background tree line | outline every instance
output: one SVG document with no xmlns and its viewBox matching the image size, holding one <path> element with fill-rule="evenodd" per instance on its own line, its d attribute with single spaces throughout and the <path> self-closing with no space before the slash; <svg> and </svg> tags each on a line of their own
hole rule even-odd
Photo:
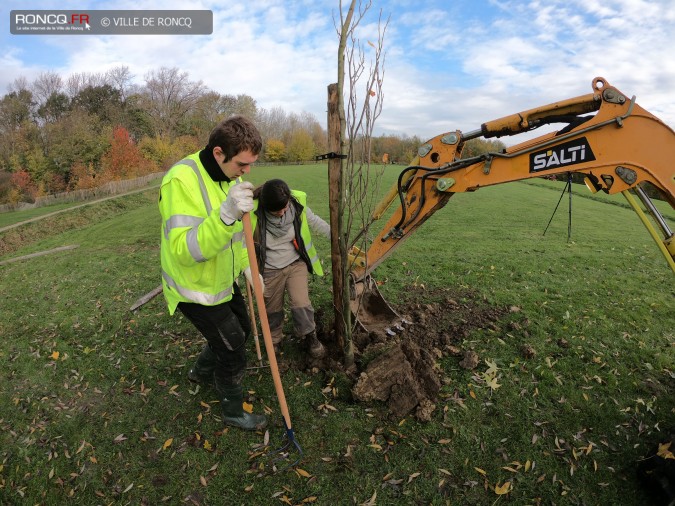
<svg viewBox="0 0 675 506">
<path fill-rule="evenodd" d="M 103 73 L 79 73 L 64 78 L 53 72 L 43 72 L 32 83 L 23 78 L 15 80 L 0 101 L 0 204 L 34 200 L 37 196 L 96 187 L 111 181 L 130 178 L 165 170 L 180 158 L 203 147 L 213 126 L 222 119 L 234 114 L 241 114 L 254 120 L 262 133 L 264 146 L 260 161 L 264 163 L 300 163 L 313 160 L 316 155 L 327 152 L 326 131 L 315 117 L 308 113 L 287 112 L 280 108 L 265 109 L 258 106 L 254 97 L 244 94 L 222 94 L 208 88 L 200 81 L 191 81 L 187 72 L 165 67 L 149 71 L 141 85 L 134 84 L 128 67 L 120 66 Z M 374 162 L 407 164 L 414 156 L 422 140 L 417 137 L 381 136 L 372 139 L 371 156 Z"/>
</svg>

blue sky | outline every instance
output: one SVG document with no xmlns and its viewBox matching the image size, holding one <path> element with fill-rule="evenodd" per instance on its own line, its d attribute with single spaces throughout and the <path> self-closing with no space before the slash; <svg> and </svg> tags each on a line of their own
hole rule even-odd
<svg viewBox="0 0 675 506">
<path fill-rule="evenodd" d="M 384 40 L 386 50 L 383 111 L 375 132 L 419 136 L 426 139 L 450 130 L 475 130 L 483 123 L 516 112 L 591 92 L 591 81 L 599 75 L 629 96 L 636 95 L 638 103 L 670 125 L 675 127 L 675 0 L 615 0 L 610 2 L 595 0 L 429 0 L 374 0 L 357 34 L 361 41 L 377 41 L 377 19 L 380 12 L 389 22 Z M 230 0 L 222 2 L 188 0 L 156 2 L 143 0 L 77 1 L 5 0 L 0 8 L 0 94 L 5 94 L 16 78 L 34 79 L 43 71 L 57 72 L 65 78 L 74 73 L 98 73 L 125 64 L 140 85 L 147 71 L 172 66 L 188 72 L 190 78 L 222 94 L 248 94 L 257 100 L 258 106 L 267 109 L 282 107 L 286 112 L 309 113 L 325 124 L 327 84 L 337 81 L 337 35 L 333 19 L 339 16 L 339 0 Z M 61 36 L 9 34 L 10 11 L 16 9 L 121 9 L 208 9 L 214 12 L 214 34 L 206 36 L 153 35 Z"/>
</svg>

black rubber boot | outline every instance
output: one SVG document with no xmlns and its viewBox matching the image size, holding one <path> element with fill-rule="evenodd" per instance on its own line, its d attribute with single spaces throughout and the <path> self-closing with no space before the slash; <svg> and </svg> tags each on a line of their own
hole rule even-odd
<svg viewBox="0 0 675 506">
<path fill-rule="evenodd" d="M 222 386 L 219 389 L 221 399 L 223 416 L 223 421 L 226 425 L 238 427 L 242 429 L 251 431 L 260 430 L 266 427 L 267 423 L 267 419 L 265 415 L 258 415 L 249 413 L 243 410 L 243 390 L 241 385 Z"/>
<path fill-rule="evenodd" d="M 305 336 L 305 343 L 309 353 L 312 358 L 319 359 L 324 357 L 326 353 L 326 350 L 323 344 L 319 341 L 315 330 Z"/>
<path fill-rule="evenodd" d="M 193 367 L 188 370 L 188 379 L 194 383 L 200 383 L 205 385 L 209 385 L 213 384 L 213 373 L 217 362 L 217 358 L 208 344 L 204 346 Z"/>
</svg>

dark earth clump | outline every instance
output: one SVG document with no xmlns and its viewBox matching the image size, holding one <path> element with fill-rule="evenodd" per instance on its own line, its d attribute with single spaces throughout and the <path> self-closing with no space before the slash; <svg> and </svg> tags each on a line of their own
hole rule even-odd
<svg viewBox="0 0 675 506">
<path fill-rule="evenodd" d="M 498 322 L 510 311 L 508 307 L 496 307 L 491 305 L 478 294 L 471 291 L 452 291 L 448 289 L 424 290 L 418 287 L 408 287 L 405 301 L 392 307 L 400 317 L 403 329 L 391 334 L 381 325 L 355 331 L 353 338 L 355 353 L 355 370 L 351 372 L 354 379 L 352 394 L 355 400 L 363 402 L 379 401 L 385 403 L 393 416 L 400 417 L 413 413 L 419 420 L 428 420 L 435 407 L 435 402 L 440 389 L 442 376 L 436 361 L 446 356 L 458 356 L 466 361 L 469 350 L 461 350 L 462 343 L 474 330 L 483 329 L 498 330 Z M 332 340 L 323 332 L 319 332 L 324 342 Z M 339 351 L 331 349 L 329 356 L 339 356 Z M 422 298 L 429 302 L 417 302 Z M 335 365 L 323 363 L 323 367 Z"/>
</svg>

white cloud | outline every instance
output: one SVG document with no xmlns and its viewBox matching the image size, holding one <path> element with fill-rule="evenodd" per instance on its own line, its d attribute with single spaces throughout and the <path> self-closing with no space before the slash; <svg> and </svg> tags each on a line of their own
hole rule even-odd
<svg viewBox="0 0 675 506">
<path fill-rule="evenodd" d="M 629 96 L 636 95 L 640 104 L 672 126 L 675 122 L 675 57 L 671 56 L 674 45 L 675 0 L 619 0 L 609 3 L 596 0 L 499 0 L 452 3 L 440 0 L 428 0 L 423 4 L 409 0 L 376 1 L 356 32 L 363 43 L 377 40 L 377 24 L 380 8 L 384 19 L 391 16 L 384 43 L 386 52 L 383 111 L 376 130 L 429 138 L 449 130 L 478 128 L 484 122 L 552 102 L 590 93 L 592 78 L 602 76 Z M 154 1 L 111 0 L 106 2 L 86 2 L 82 8 L 115 9 L 213 9 L 215 30 L 212 36 L 156 36 L 48 37 L 28 41 L 25 36 L 3 36 L 2 42 L 0 91 L 20 75 L 32 80 L 42 70 L 53 70 L 65 76 L 72 73 L 102 72 L 114 66 L 127 65 L 140 84 L 147 71 L 172 66 L 188 72 L 190 78 L 224 94 L 249 94 L 264 108 L 280 107 L 289 112 L 308 112 L 325 122 L 326 87 L 337 78 L 337 37 L 332 16 L 339 17 L 337 0 L 299 1 L 261 0 L 221 2 L 168 0 L 160 6 Z M 64 8 L 59 1 L 35 1 L 31 8 Z M 27 8 L 18 0 L 8 0 L 5 10 Z M 54 54 L 52 63 L 37 64 L 47 54 Z M 30 51 L 40 51 L 42 58 L 33 60 Z"/>
</svg>

